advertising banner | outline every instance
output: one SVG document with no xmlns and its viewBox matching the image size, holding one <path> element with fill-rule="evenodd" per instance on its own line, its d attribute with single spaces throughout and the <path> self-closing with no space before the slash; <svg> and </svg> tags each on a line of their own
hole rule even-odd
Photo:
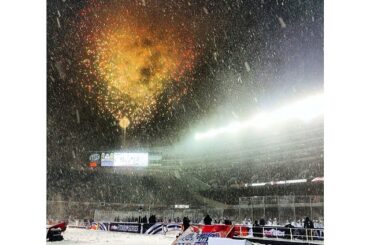
<svg viewBox="0 0 370 245">
<path fill-rule="evenodd" d="M 137 223 L 121 223 L 113 222 L 115 223 L 110 223 L 109 228 L 110 231 L 124 232 L 135 233 L 141 233 L 141 224 Z"/>
<path fill-rule="evenodd" d="M 163 231 L 166 230 L 166 232 L 173 231 L 180 231 L 181 229 L 181 224 L 177 223 L 156 223 L 154 224 L 143 224 L 143 233 L 148 234 L 154 235 L 155 234 L 163 234 Z"/>
<path fill-rule="evenodd" d="M 217 225 L 202 225 L 192 226 L 192 227 L 195 232 L 204 233 L 219 233 L 220 235 L 220 237 L 228 237 L 232 238 L 233 237 L 233 233 L 234 227 L 233 225 L 215 224 Z"/>
<path fill-rule="evenodd" d="M 186 233 L 186 230 L 183 235 L 182 235 L 178 238 L 174 244 L 175 245 L 208 245 L 208 241 L 209 237 L 220 237 L 221 234 L 219 233 L 201 233 L 189 232 L 188 234 L 184 234 Z"/>
<path fill-rule="evenodd" d="M 174 245 L 208 245 L 208 239 L 211 237 L 218 237 L 223 238 L 227 237 L 231 234 L 232 236 L 232 232 L 234 228 L 232 225 L 199 225 L 195 226 L 192 226 L 183 233 L 173 244 Z"/>
<path fill-rule="evenodd" d="M 264 231 L 264 236 L 266 237 L 283 238 L 285 237 L 286 233 L 286 231 L 290 231 L 288 230 L 283 229 L 285 228 L 272 228 L 268 229 L 270 228 L 265 228 Z"/>
<path fill-rule="evenodd" d="M 239 236 L 244 237 L 248 236 L 250 228 L 244 225 L 235 225 L 234 228 L 234 236 Z"/>
<path fill-rule="evenodd" d="M 88 228 L 86 229 L 95 230 L 101 230 L 108 231 L 109 225 L 109 223 L 105 222 L 106 223 L 94 222 L 90 225 L 86 227 Z"/>
</svg>

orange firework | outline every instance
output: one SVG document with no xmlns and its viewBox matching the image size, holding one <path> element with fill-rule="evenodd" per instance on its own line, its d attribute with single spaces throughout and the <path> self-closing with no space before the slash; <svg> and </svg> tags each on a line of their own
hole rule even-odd
<svg viewBox="0 0 370 245">
<path fill-rule="evenodd" d="M 91 86 L 103 86 L 95 96 L 101 109 L 109 111 L 118 121 L 125 116 L 129 117 L 132 127 L 151 119 L 157 111 L 159 99 L 165 97 L 168 110 L 188 91 L 186 83 L 190 81 L 189 74 L 193 69 L 196 56 L 193 40 L 189 32 L 167 23 L 151 23 L 142 16 L 136 16 L 126 11 L 99 6 L 92 11 L 83 12 L 84 20 L 81 25 L 88 31 L 85 37 L 86 42 L 84 58 L 81 62 L 89 74 L 93 74 L 96 79 L 95 83 L 86 82 L 82 85 L 88 88 L 88 92 L 95 91 Z"/>
</svg>

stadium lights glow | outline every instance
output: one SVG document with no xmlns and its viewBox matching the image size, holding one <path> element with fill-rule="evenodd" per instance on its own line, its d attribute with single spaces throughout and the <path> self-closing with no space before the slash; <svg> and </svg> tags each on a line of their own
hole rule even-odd
<svg viewBox="0 0 370 245">
<path fill-rule="evenodd" d="M 286 184 L 286 181 L 278 181 L 274 183 L 278 185 L 282 184 Z"/>
<path fill-rule="evenodd" d="M 290 180 L 286 181 L 287 184 L 294 183 L 303 183 L 307 182 L 307 179 L 301 179 L 297 180 Z"/>
<path fill-rule="evenodd" d="M 295 180 L 288 180 L 287 179 L 286 184 L 299 183 L 303 183 L 307 182 L 307 179 L 299 179 Z"/>
<path fill-rule="evenodd" d="M 263 186 L 267 184 L 265 183 L 253 183 L 249 185 L 253 186 Z"/>
<path fill-rule="evenodd" d="M 324 177 L 318 177 L 314 178 L 311 182 L 323 182 L 324 181 Z"/>
<path fill-rule="evenodd" d="M 253 183 L 249 184 L 247 183 L 246 182 L 245 187 L 251 186 L 255 187 L 256 186 L 264 186 L 268 184 L 271 185 L 281 185 L 288 184 L 303 183 L 307 182 L 307 179 L 293 179 L 295 180 L 291 180 L 275 181 L 267 182 L 257 183 Z"/>
<path fill-rule="evenodd" d="M 191 206 L 189 205 L 179 204 L 181 205 L 175 205 L 175 208 L 183 209 L 187 209 Z"/>
<path fill-rule="evenodd" d="M 324 104 L 324 98 L 323 94 L 319 94 L 310 96 L 302 100 L 292 103 L 274 111 L 268 113 L 264 112 L 256 115 L 252 117 L 248 120 L 241 122 L 233 122 L 228 125 L 224 127 L 219 128 L 210 130 L 202 133 L 195 133 L 195 139 L 198 140 L 213 138 L 219 135 L 229 133 L 236 133 L 246 128 L 258 128 L 262 129 L 270 126 L 276 124 L 291 120 L 299 120 L 304 122 L 308 122 L 318 116 L 323 114 Z"/>
</svg>

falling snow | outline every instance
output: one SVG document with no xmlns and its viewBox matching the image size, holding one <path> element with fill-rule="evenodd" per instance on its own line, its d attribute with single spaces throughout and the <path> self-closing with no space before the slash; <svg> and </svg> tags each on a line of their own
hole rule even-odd
<svg viewBox="0 0 370 245">
<path fill-rule="evenodd" d="M 97 212 L 118 211 L 122 219 L 129 220 L 155 213 L 158 219 L 182 218 L 186 213 L 194 224 L 201 222 L 207 210 L 215 221 L 230 218 L 234 222 L 242 222 L 248 216 L 253 216 L 247 210 L 237 209 L 240 197 L 269 196 L 314 196 L 315 205 L 322 206 L 323 182 L 309 182 L 323 175 L 323 124 L 320 118 L 304 123 L 299 120 L 266 127 L 274 118 L 262 113 L 275 110 L 294 101 L 323 90 L 323 2 L 314 0 L 300 1 L 146 1 L 64 1 L 48 1 L 47 24 L 47 181 L 48 219 L 90 220 L 95 218 Z M 110 162 L 116 151 L 148 153 L 148 165 L 142 168 L 102 167 L 102 161 Z M 278 185 L 270 184 L 256 188 L 245 187 L 252 183 L 269 183 L 306 178 L 306 184 Z M 281 219 L 297 219 L 311 215 L 310 208 L 287 214 L 282 213 Z M 312 219 L 322 219 L 321 208 L 313 208 Z M 74 229 L 66 233 L 66 244 L 74 242 Z M 195 136 L 205 132 L 215 137 L 201 141 Z M 191 205 L 188 211 L 174 209 L 175 204 Z M 101 240 L 86 231 L 82 236 L 91 241 Z M 280 216 L 267 210 L 266 219 Z M 130 122 L 125 126 L 119 123 L 124 117 Z M 260 219 L 262 214 L 256 213 L 254 219 Z M 119 214 L 107 217 L 113 220 Z M 247 123 L 253 119 L 253 126 Z"/>
<path fill-rule="evenodd" d="M 58 17 L 56 18 L 58 27 L 61 28 L 61 26 L 59 18 Z M 58 13 L 59 13 L 59 12 L 58 11 Z"/>
<path fill-rule="evenodd" d="M 278 17 L 279 25 L 280 23 L 281 28 L 286 28 L 286 23 L 284 21 L 282 17 Z"/>
<path fill-rule="evenodd" d="M 246 60 L 244 63 L 247 73 L 248 71 L 249 73 L 251 69 L 250 66 Z"/>
<path fill-rule="evenodd" d="M 209 14 L 209 13 L 206 7 L 203 7 L 203 10 L 205 14 Z"/>
</svg>

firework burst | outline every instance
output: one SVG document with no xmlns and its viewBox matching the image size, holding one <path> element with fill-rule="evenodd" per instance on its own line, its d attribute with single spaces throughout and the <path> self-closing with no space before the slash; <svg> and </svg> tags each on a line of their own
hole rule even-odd
<svg viewBox="0 0 370 245">
<path fill-rule="evenodd" d="M 118 122 L 123 117 L 129 118 L 132 126 L 136 126 L 144 122 L 148 122 L 158 112 L 159 100 L 170 111 L 174 104 L 188 92 L 188 84 L 192 81 L 191 74 L 193 70 L 197 53 L 191 32 L 185 29 L 184 24 L 177 25 L 173 22 L 163 21 L 159 19 L 154 20 L 136 9 L 124 8 L 114 5 L 93 4 L 80 12 L 81 19 L 79 30 L 82 30 L 82 35 L 84 42 L 84 52 L 80 61 L 87 78 L 82 82 L 82 86 L 94 97 L 100 108 L 112 114 Z"/>
</svg>

